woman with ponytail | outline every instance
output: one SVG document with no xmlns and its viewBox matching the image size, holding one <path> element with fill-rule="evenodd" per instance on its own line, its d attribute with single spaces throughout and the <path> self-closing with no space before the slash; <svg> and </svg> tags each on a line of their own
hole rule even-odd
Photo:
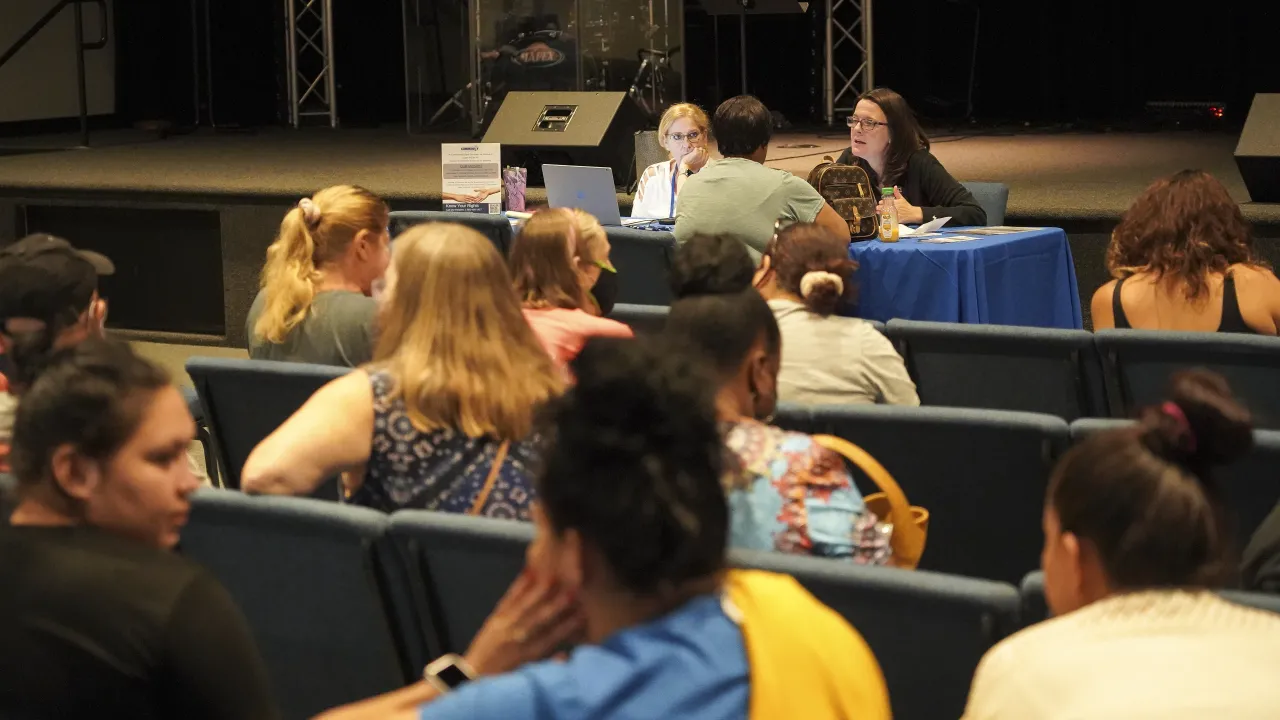
<svg viewBox="0 0 1280 720">
<path fill-rule="evenodd" d="M 876 403 L 919 406 L 918 394 L 901 358 L 887 338 L 862 319 L 835 316 L 836 307 L 853 297 L 852 277 L 858 265 L 848 257 L 847 242 L 814 224 L 794 224 L 778 232 L 767 248 L 753 280 L 778 320 L 783 340 L 783 353 L 778 385 L 779 399 L 784 402 L 812 404 Z"/>
<path fill-rule="evenodd" d="M 977 669 L 965 717 L 972 719 L 1098 718 L 1270 718 L 1280 706 L 1280 617 L 1233 604 L 1213 593 L 1232 574 L 1231 539 L 1214 468 L 1233 462 L 1252 448 L 1252 419 L 1220 376 L 1206 371 L 1186 371 L 1173 375 L 1170 401 L 1144 410 L 1135 426 L 1095 434 L 1065 454 L 1051 475 L 1043 516 L 1045 541 L 1042 556 L 1046 600 L 1055 617 L 1012 636 L 989 651 Z"/>
<path fill-rule="evenodd" d="M 268 249 L 259 292 L 249 312 L 246 325 L 250 356 L 256 359 L 290 361 L 354 367 L 373 359 L 373 326 L 378 307 L 371 296 L 374 283 L 383 276 L 390 259 L 388 226 L 389 210 L 382 200 L 363 188 L 339 184 L 302 199 L 286 214 L 277 237 Z"/>
</svg>

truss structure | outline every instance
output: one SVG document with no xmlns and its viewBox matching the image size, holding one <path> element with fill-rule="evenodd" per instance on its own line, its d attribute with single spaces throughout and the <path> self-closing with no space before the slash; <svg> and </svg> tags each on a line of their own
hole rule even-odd
<svg viewBox="0 0 1280 720">
<path fill-rule="evenodd" d="M 858 95 L 874 87 L 874 74 L 872 28 L 872 0 L 826 0 L 824 104 L 825 118 L 828 125 L 834 124 L 838 114 L 851 114 Z"/>
<path fill-rule="evenodd" d="M 333 43 L 332 0 L 284 0 L 287 23 L 287 59 L 288 89 L 290 104 L 290 120 L 293 127 L 300 127 L 305 117 L 327 117 L 329 126 L 337 128 L 338 122 Z"/>
</svg>

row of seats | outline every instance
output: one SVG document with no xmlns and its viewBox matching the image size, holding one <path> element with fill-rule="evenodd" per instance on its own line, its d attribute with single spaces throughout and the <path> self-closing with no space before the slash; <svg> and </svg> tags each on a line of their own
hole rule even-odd
<svg viewBox="0 0 1280 720">
<path fill-rule="evenodd" d="M 305 718 L 332 706 L 384 692 L 415 681 L 428 660 L 444 652 L 462 652 L 521 568 L 533 526 L 522 523 L 423 511 L 403 511 L 389 515 L 362 508 L 297 498 L 253 497 L 226 490 L 204 490 L 195 495 L 190 522 L 183 534 L 181 551 L 213 572 L 239 603 L 256 637 L 286 718 Z M 910 720 L 960 716 L 976 664 L 989 647 L 1018 628 L 1044 618 L 1042 592 L 1033 577 L 1023 582 L 1023 595 L 1011 584 L 929 572 L 859 566 L 832 560 L 767 553 L 734 552 L 732 565 L 789 574 L 857 627 L 878 657 L 888 684 L 895 717 Z M 1234 599 L 1275 609 L 1275 599 L 1241 594 Z"/>
<path fill-rule="evenodd" d="M 1135 409 L 1162 401 L 1170 374 L 1181 367 L 1208 367 L 1222 374 L 1254 410 L 1259 427 L 1280 428 L 1280 338 L 1207 333 L 1132 330 L 1104 330 L 1092 333 L 1082 330 L 929 322 L 894 319 L 885 324 L 874 323 L 897 347 L 925 405 L 1039 412 L 1073 420 L 1084 417 L 1130 417 Z M 610 316 L 645 332 L 660 332 L 669 308 L 661 306 L 618 305 Z"/>
<path fill-rule="evenodd" d="M 837 435 L 864 447 L 893 474 L 913 502 L 931 510 L 930 538 L 920 566 L 926 569 L 1013 582 L 1038 565 L 1041 540 L 1040 515 L 1048 477 L 1055 462 L 1070 445 L 1095 431 L 1124 424 L 1124 420 L 1084 419 L 1069 424 L 1060 417 L 1022 412 L 939 407 L 851 406 L 782 406 L 778 410 L 775 423 L 790 430 Z M 241 468 L 252 449 L 285 420 L 318 388 L 347 370 L 325 366 L 214 358 L 192 358 L 187 365 L 205 409 L 225 487 L 239 488 Z M 1280 484 L 1273 469 L 1280 466 L 1280 431 L 1255 431 L 1255 450 L 1223 472 L 1229 505 L 1237 521 L 1236 534 L 1242 545 L 1280 499 Z M 337 498 L 336 482 L 328 483 L 317 496 L 328 499 Z"/>
</svg>

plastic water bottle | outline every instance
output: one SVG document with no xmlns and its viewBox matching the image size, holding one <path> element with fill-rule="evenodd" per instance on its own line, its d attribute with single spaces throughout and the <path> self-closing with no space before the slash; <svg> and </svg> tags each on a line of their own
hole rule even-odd
<svg viewBox="0 0 1280 720">
<path fill-rule="evenodd" d="M 879 237 L 882 242 L 899 242 L 899 227 L 894 198 L 894 188 L 883 188 L 879 212 Z"/>
</svg>

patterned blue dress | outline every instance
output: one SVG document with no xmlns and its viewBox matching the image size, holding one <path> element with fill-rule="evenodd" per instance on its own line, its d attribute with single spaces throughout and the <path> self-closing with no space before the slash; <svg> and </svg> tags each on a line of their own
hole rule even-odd
<svg viewBox="0 0 1280 720">
<path fill-rule="evenodd" d="M 424 433 L 413 427 L 401 397 L 392 395 L 393 380 L 386 370 L 370 370 L 374 410 L 374 426 L 370 456 L 362 485 L 348 498 L 348 502 L 388 512 L 404 509 L 421 509 L 468 514 L 482 489 L 502 443 L 490 437 L 473 438 L 449 428 Z M 533 477 L 540 458 L 540 439 L 535 436 L 511 444 L 494 485 L 478 514 L 489 517 L 528 520 L 533 494 Z"/>
</svg>

